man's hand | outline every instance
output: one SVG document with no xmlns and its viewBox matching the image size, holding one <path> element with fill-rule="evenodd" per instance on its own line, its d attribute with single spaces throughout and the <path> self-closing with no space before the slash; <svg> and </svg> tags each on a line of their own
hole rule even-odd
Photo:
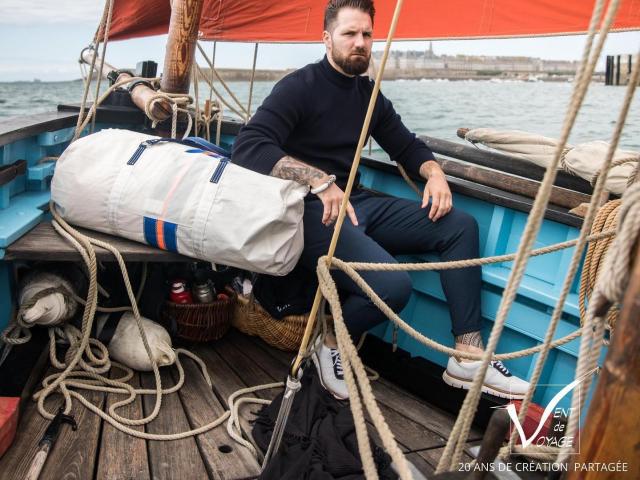
<svg viewBox="0 0 640 480">
<path fill-rule="evenodd" d="M 329 180 L 329 176 L 324 172 L 301 161 L 289 156 L 285 156 L 276 163 L 271 172 L 271 175 L 283 179 L 292 180 L 315 189 Z M 324 207 L 322 222 L 325 226 L 329 226 L 337 220 L 344 192 L 338 187 L 333 182 L 327 189 L 317 194 Z M 354 226 L 359 225 L 352 205 L 348 203 L 346 212 Z"/>
<path fill-rule="evenodd" d="M 426 161 L 420 169 L 420 174 L 428 180 L 424 189 L 422 205 L 421 208 L 426 208 L 431 197 L 431 207 L 428 215 L 430 220 L 434 222 L 446 215 L 452 209 L 452 195 L 445 177 L 444 173 L 437 163 L 433 161 Z"/>
<path fill-rule="evenodd" d="M 322 222 L 325 226 L 329 226 L 337 220 L 341 204 L 345 193 L 334 183 L 325 190 L 317 194 L 318 198 L 322 201 L 324 208 Z M 355 227 L 359 224 L 354 210 L 350 202 L 347 205 L 346 213 Z"/>
</svg>

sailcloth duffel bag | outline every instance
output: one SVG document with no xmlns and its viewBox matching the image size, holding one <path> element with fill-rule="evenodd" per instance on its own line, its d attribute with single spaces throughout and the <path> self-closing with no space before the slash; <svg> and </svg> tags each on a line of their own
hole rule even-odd
<svg viewBox="0 0 640 480">
<path fill-rule="evenodd" d="M 52 199 L 62 217 L 71 224 L 119 236 L 199 259 L 274 275 L 284 275 L 293 269 L 303 249 L 303 199 L 309 188 L 296 183 L 260 174 L 230 163 L 229 159 L 199 144 L 159 138 L 127 130 L 107 129 L 80 139 L 71 144 L 58 159 L 51 187 Z"/>
</svg>

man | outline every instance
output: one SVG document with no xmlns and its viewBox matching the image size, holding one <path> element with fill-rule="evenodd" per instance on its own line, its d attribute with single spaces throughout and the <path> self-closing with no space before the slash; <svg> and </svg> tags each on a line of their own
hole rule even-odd
<svg viewBox="0 0 640 480">
<path fill-rule="evenodd" d="M 262 173 L 299 182 L 312 188 L 305 202 L 304 225 L 305 246 L 299 263 L 314 272 L 319 257 L 327 253 L 373 86 L 371 79 L 359 75 L 367 71 L 371 55 L 374 9 L 373 0 L 330 0 L 325 12 L 323 39 L 327 54 L 320 62 L 308 65 L 281 80 L 237 137 L 232 158 L 235 163 Z M 471 216 L 453 208 L 451 193 L 444 174 L 429 148 L 404 126 L 389 100 L 380 94 L 377 100 L 369 132 L 392 159 L 426 180 L 422 203 L 379 195 L 357 188 L 352 193 L 335 255 L 345 261 L 395 263 L 394 255 L 435 251 L 445 261 L 479 257 L 478 226 Z M 442 271 L 441 280 L 449 305 L 457 351 L 482 353 L 480 302 L 481 269 L 477 267 Z M 343 297 L 343 315 L 355 342 L 367 330 L 387 318 L 346 275 L 337 272 L 334 277 Z M 407 272 L 360 272 L 366 281 L 394 311 L 400 312 L 411 295 L 411 281 Z M 348 396 L 335 339 L 330 336 L 313 357 L 323 385 L 337 398 L 345 400 Z M 528 386 L 526 382 L 514 376 L 499 362 L 491 362 L 483 390 L 504 397 L 522 398 Z M 451 357 L 443 377 L 451 386 L 468 388 L 480 363 Z"/>
</svg>

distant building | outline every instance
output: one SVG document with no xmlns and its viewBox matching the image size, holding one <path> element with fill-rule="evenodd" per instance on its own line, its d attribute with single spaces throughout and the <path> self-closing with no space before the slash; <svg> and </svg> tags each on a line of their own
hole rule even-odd
<svg viewBox="0 0 640 480">
<path fill-rule="evenodd" d="M 520 78 L 540 78 L 551 77 L 559 75 L 572 76 L 578 71 L 579 61 L 546 60 L 538 58 L 514 56 L 496 56 L 436 55 L 433 49 L 433 44 L 431 41 L 426 51 L 391 51 L 388 58 L 384 76 L 392 78 L 445 77 L 454 78 L 470 78 L 486 76 L 498 76 Z M 375 66 L 382 58 L 382 52 L 373 52 L 373 62 Z"/>
</svg>

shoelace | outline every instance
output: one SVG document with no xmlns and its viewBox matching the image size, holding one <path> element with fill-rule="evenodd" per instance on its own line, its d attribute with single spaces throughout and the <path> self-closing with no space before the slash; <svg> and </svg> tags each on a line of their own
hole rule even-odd
<svg viewBox="0 0 640 480">
<path fill-rule="evenodd" d="M 500 361 L 492 361 L 491 363 L 492 367 L 499 371 L 501 373 L 506 376 L 511 376 L 511 373 L 504 364 Z"/>
<path fill-rule="evenodd" d="M 341 361 L 341 357 L 339 351 L 335 349 L 331 349 L 330 354 L 332 358 L 333 363 L 334 373 L 337 378 L 341 380 L 344 378 L 343 369 Z"/>
</svg>

